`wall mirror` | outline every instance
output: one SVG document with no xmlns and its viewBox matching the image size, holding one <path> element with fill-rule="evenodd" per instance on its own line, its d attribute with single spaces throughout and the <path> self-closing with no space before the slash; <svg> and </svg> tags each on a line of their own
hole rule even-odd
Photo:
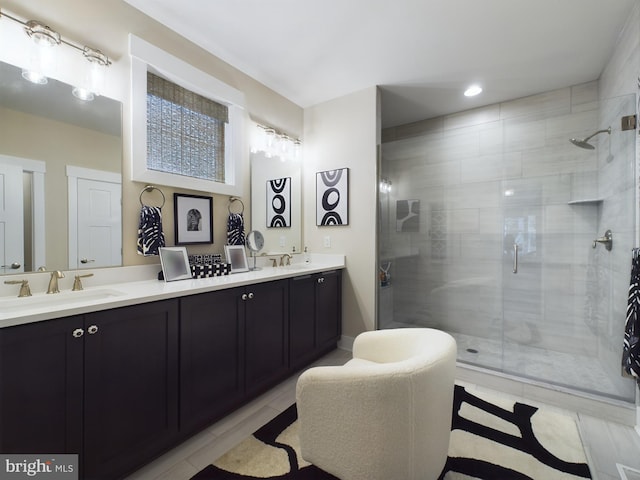
<svg viewBox="0 0 640 480">
<path fill-rule="evenodd" d="M 0 211 L 0 243 L 6 247 L 18 245 L 20 258 L 14 258 L 12 253 L 1 259 L 0 274 L 35 271 L 43 266 L 47 271 L 122 265 L 121 171 L 122 167 L 122 107 L 120 102 L 99 95 L 89 103 L 72 96 L 70 85 L 51 79 L 44 85 L 31 84 L 22 78 L 20 68 L 0 61 L 0 175 L 12 175 L 21 182 L 22 188 L 0 194 L 16 203 L 11 212 L 22 210 L 22 215 L 6 215 Z M 5 240 L 4 234 L 17 231 L 22 233 L 20 241 L 12 237 Z M 85 221 L 100 218 L 100 226 Z"/>
<path fill-rule="evenodd" d="M 264 247 L 263 251 L 267 254 L 285 253 L 300 253 L 302 249 L 301 178 L 301 166 L 299 161 L 287 160 L 283 161 L 278 157 L 267 157 L 264 152 L 251 152 L 251 230 L 257 230 L 261 232 L 264 238 Z M 274 212 L 282 212 L 285 220 L 278 219 L 274 220 Z M 269 181 L 288 179 L 271 188 Z"/>
</svg>

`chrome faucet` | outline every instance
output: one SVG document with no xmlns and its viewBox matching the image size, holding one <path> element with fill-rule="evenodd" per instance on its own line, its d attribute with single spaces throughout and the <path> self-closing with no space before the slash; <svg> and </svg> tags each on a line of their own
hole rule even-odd
<svg viewBox="0 0 640 480">
<path fill-rule="evenodd" d="M 59 278 L 63 278 L 66 276 L 60 271 L 52 271 L 51 274 L 50 280 L 46 294 L 58 293 L 60 292 L 58 284 L 58 280 Z"/>
<path fill-rule="evenodd" d="M 292 257 L 290 254 L 286 253 L 280 257 L 280 261 L 279 266 L 285 266 L 283 259 L 285 258 L 287 259 L 286 264 L 286 265 L 290 265 L 290 261 Z"/>
</svg>

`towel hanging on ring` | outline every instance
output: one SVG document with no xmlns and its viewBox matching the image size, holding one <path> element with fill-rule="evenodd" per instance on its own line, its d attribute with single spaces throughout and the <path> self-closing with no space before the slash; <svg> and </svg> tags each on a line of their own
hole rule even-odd
<svg viewBox="0 0 640 480">
<path fill-rule="evenodd" d="M 635 378 L 639 387 L 640 385 L 640 249 L 634 248 L 632 252 L 632 265 L 628 299 L 627 312 L 623 345 L 622 366 L 625 373 Z"/>
<path fill-rule="evenodd" d="M 155 186 L 147 185 L 141 192 L 139 198 L 141 206 L 137 245 L 137 254 L 145 256 L 159 255 L 159 248 L 165 246 L 165 240 L 162 225 L 162 220 L 161 209 L 165 202 L 165 197 L 163 192 Z M 162 196 L 162 205 L 158 206 L 153 206 L 145 205 L 142 200 L 142 194 L 153 190 L 157 190 Z"/>
<path fill-rule="evenodd" d="M 242 213 L 230 213 L 229 215 L 227 227 L 227 245 L 245 245 L 244 222 Z"/>
<path fill-rule="evenodd" d="M 228 209 L 229 215 L 227 225 L 227 245 L 245 245 L 244 220 L 243 216 L 244 208 L 244 204 L 239 198 L 231 197 Z M 242 210 L 238 213 L 231 212 L 231 204 L 236 201 L 240 203 Z"/>
<path fill-rule="evenodd" d="M 140 220 L 138 232 L 137 253 L 144 256 L 158 255 L 160 247 L 165 247 L 165 241 L 162 226 L 161 207 L 149 206 L 144 205 L 141 209 L 140 216 Z"/>
</svg>

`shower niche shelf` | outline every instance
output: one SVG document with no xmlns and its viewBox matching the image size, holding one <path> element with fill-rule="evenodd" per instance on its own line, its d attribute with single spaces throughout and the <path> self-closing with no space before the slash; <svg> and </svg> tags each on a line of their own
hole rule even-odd
<svg viewBox="0 0 640 480">
<path fill-rule="evenodd" d="M 586 199 L 582 199 L 572 200 L 568 202 L 568 205 L 598 205 L 602 203 L 604 199 L 598 198 L 588 198 Z"/>
</svg>

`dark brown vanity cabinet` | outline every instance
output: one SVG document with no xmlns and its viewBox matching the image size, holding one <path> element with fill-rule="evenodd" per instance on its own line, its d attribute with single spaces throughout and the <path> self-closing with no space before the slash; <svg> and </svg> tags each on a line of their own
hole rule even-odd
<svg viewBox="0 0 640 480">
<path fill-rule="evenodd" d="M 80 455 L 81 479 L 114 479 L 151 459 L 174 443 L 177 437 L 178 355 L 178 300 L 168 300 L 59 319 L 0 329 L 0 451 L 4 453 L 76 453 Z"/>
<path fill-rule="evenodd" d="M 180 355 L 180 423 L 182 433 L 190 433 L 198 430 L 218 419 L 251 397 L 269 387 L 287 375 L 287 319 L 288 283 L 283 280 L 189 296 L 181 298 Z"/>
<path fill-rule="evenodd" d="M 321 273 L 296 277 L 290 280 L 290 300 L 289 345 L 290 365 L 292 369 L 298 369 L 335 347 L 341 333 L 341 270 L 335 270 Z"/>
<path fill-rule="evenodd" d="M 0 329 L 0 453 L 76 453 L 80 455 L 80 477 L 89 480 L 116 479 L 124 476 L 279 382 L 311 359 L 335 346 L 340 330 L 340 271 L 291 279 L 278 280 L 80 315 L 8 327 Z"/>
</svg>

